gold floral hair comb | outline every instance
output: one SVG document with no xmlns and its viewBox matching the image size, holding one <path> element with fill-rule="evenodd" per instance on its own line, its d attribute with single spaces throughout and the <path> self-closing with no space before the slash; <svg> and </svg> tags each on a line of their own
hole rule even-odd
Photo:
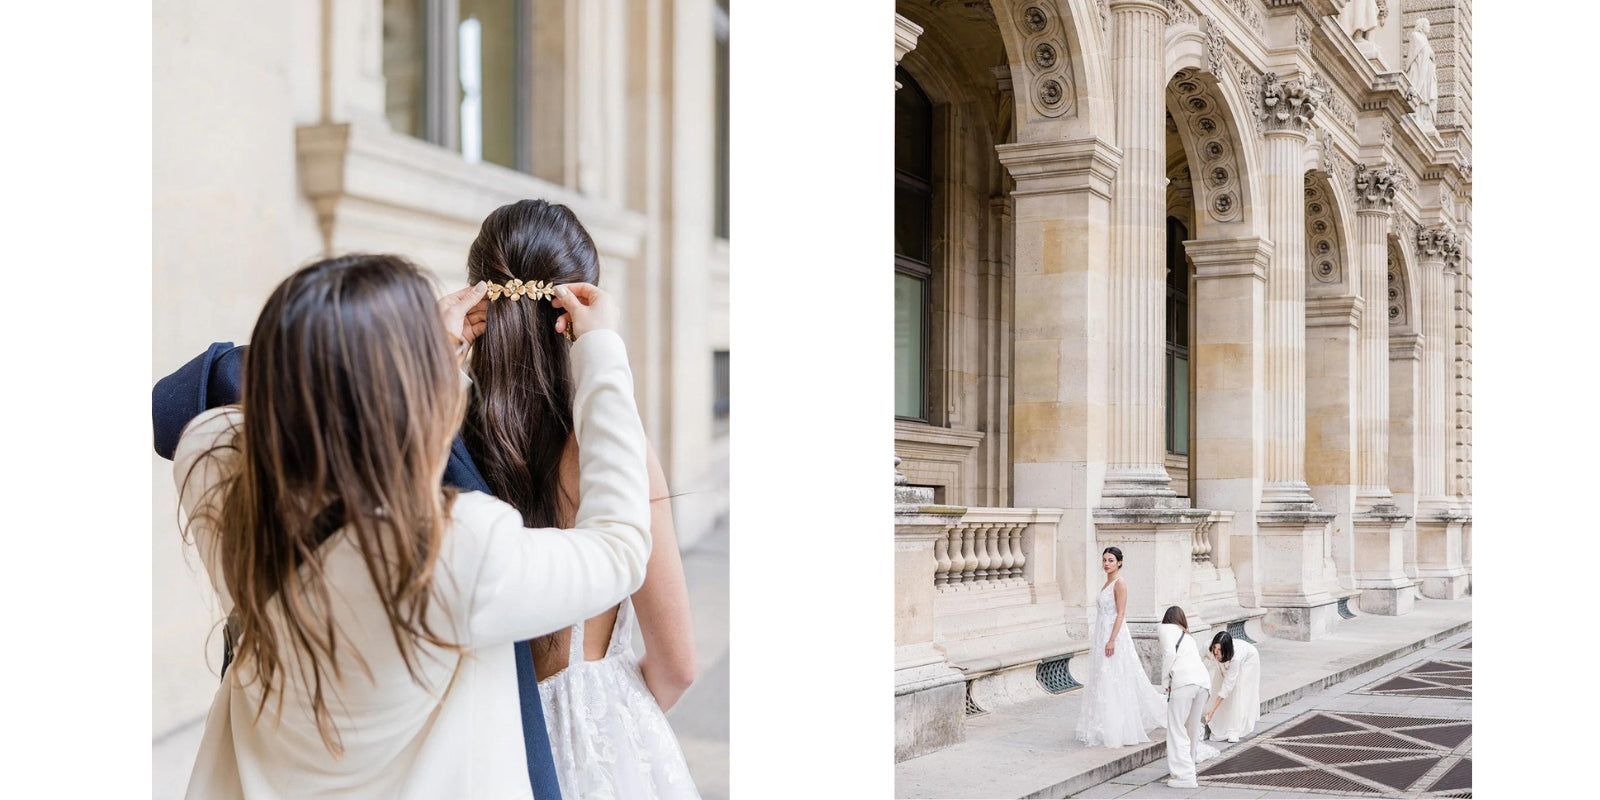
<svg viewBox="0 0 1600 800">
<path fill-rule="evenodd" d="M 513 278 L 504 285 L 489 283 L 487 295 L 488 300 L 508 299 L 514 302 L 526 297 L 536 300 L 541 299 L 550 300 L 555 294 L 555 286 L 553 282 L 536 281 L 525 283 L 519 279 Z"/>
</svg>

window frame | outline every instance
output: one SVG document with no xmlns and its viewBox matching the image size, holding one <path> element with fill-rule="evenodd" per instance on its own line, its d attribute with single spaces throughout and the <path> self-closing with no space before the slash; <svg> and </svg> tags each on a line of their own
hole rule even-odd
<svg viewBox="0 0 1600 800">
<path fill-rule="evenodd" d="M 899 168 L 896 157 L 895 191 L 909 190 L 926 197 L 928 210 L 921 251 L 926 261 L 894 252 L 894 268 L 897 275 L 904 274 L 916 279 L 922 284 L 921 301 L 921 316 L 918 369 L 919 416 L 902 415 L 896 407 L 895 420 L 931 424 L 932 410 L 929 362 L 932 354 L 932 291 L 934 287 L 933 248 L 935 237 L 937 189 L 933 177 L 934 170 L 932 149 L 937 121 L 932 100 L 905 68 L 897 66 L 897 76 L 902 88 L 896 91 L 915 90 L 927 103 L 929 111 L 926 133 L 929 152 L 926 176 L 915 175 Z M 895 136 L 896 150 L 900 147 L 901 139 L 897 129 Z"/>
<path fill-rule="evenodd" d="M 1165 424 L 1164 441 L 1166 454 L 1187 458 L 1191 458 L 1193 433 L 1192 416 L 1193 405 L 1192 388 L 1194 371 L 1191 346 L 1192 308 L 1188 287 L 1189 281 L 1188 259 L 1181 243 L 1188 238 L 1187 226 L 1179 218 L 1168 216 L 1166 220 L 1167 247 L 1166 260 L 1167 277 L 1165 281 L 1166 299 L 1164 306 L 1166 321 L 1164 328 L 1164 368 L 1166 379 L 1163 415 Z M 1184 390 L 1184 433 L 1183 450 L 1174 450 L 1174 432 L 1177 420 L 1174 384 L 1177 358 L 1183 359 L 1187 366 Z M 1174 304 L 1181 301 L 1183 309 L 1183 343 L 1179 344 L 1174 325 Z M 1180 296 L 1173 297 L 1175 290 Z"/>
<path fill-rule="evenodd" d="M 416 137 L 406 131 L 395 132 L 431 143 L 464 157 L 461 139 L 460 104 L 463 96 L 459 73 L 459 26 L 461 21 L 459 0 L 421 0 L 422 44 L 421 137 Z M 477 162 L 533 175 L 533 135 L 534 82 L 533 24 L 536 0 L 513 0 L 514 30 L 512 136 L 515 164 L 506 165 L 480 158 Z"/>
</svg>

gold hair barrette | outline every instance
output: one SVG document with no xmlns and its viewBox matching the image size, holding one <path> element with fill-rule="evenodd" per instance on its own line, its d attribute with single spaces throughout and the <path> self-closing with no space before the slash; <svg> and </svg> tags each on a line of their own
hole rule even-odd
<svg viewBox="0 0 1600 800">
<path fill-rule="evenodd" d="M 504 298 L 514 302 L 525 296 L 531 299 L 552 299 L 555 294 L 555 286 L 554 282 L 535 281 L 526 283 L 514 278 L 504 285 L 489 283 L 487 298 L 492 301 Z"/>
</svg>

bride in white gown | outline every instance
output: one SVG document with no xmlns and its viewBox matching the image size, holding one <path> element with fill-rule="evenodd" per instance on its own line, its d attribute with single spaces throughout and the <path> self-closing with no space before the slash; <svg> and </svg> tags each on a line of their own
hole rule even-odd
<svg viewBox="0 0 1600 800">
<path fill-rule="evenodd" d="M 1152 741 L 1147 731 L 1166 726 L 1166 699 L 1149 680 L 1134 649 L 1132 638 L 1125 624 L 1127 591 L 1119 576 L 1123 555 L 1118 547 L 1108 547 L 1103 551 L 1102 564 L 1107 580 L 1098 597 L 1093 650 L 1089 656 L 1093 666 L 1091 681 L 1087 685 L 1075 735 L 1078 740 L 1090 746 L 1119 747 Z"/>
</svg>

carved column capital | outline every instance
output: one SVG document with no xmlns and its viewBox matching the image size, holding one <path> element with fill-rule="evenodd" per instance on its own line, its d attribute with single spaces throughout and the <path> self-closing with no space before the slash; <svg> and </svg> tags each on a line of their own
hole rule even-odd
<svg viewBox="0 0 1600 800">
<path fill-rule="evenodd" d="M 1282 81 L 1275 72 L 1268 72 L 1262 79 L 1259 99 L 1261 119 L 1267 134 L 1286 132 L 1306 134 L 1311 130 L 1316 113 L 1327 90 L 1319 85 L 1296 78 L 1288 81 Z"/>
<path fill-rule="evenodd" d="M 1396 191 L 1403 178 L 1403 174 L 1398 167 L 1391 165 L 1369 167 L 1365 164 L 1357 164 L 1355 170 L 1353 180 L 1356 204 L 1358 212 L 1379 212 L 1387 214 L 1392 211 Z"/>
<path fill-rule="evenodd" d="M 1461 243 L 1459 235 L 1452 229 L 1444 225 L 1437 225 L 1418 229 L 1416 235 L 1416 244 L 1418 257 L 1425 260 L 1433 259 L 1442 260 L 1447 268 L 1453 270 L 1460 260 Z"/>
</svg>

